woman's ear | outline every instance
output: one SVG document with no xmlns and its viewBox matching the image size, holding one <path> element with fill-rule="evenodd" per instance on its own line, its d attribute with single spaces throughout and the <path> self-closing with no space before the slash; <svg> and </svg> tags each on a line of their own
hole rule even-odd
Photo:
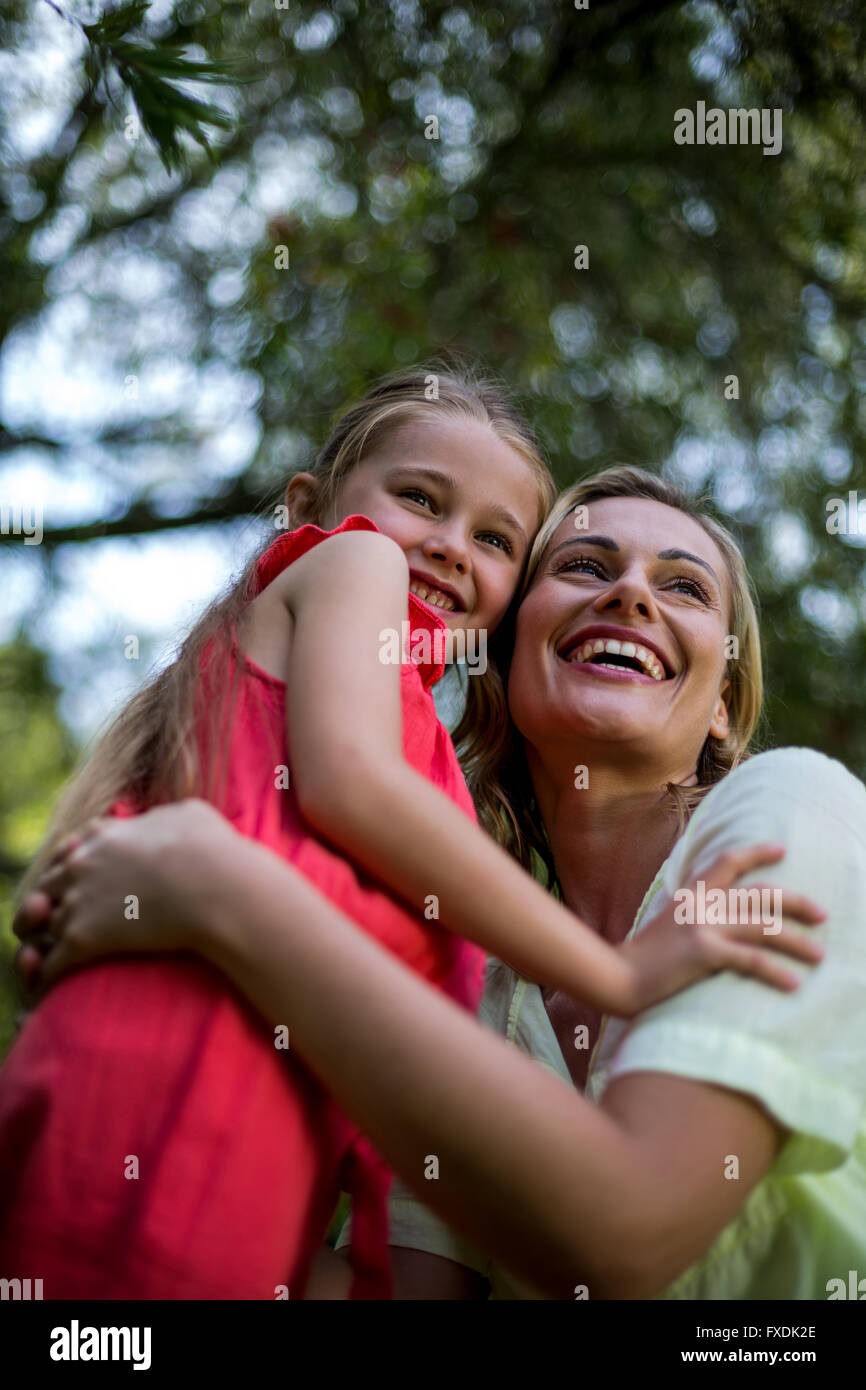
<svg viewBox="0 0 866 1390">
<path fill-rule="evenodd" d="M 320 482 L 311 472 L 299 472 L 291 478 L 286 489 L 285 500 L 288 513 L 292 526 L 315 522 L 317 518 Z"/>
<path fill-rule="evenodd" d="M 725 697 L 730 690 L 731 681 L 725 680 L 720 690 L 709 728 L 709 735 L 718 740 L 723 740 L 729 732 L 730 728 L 729 712 Z"/>
</svg>

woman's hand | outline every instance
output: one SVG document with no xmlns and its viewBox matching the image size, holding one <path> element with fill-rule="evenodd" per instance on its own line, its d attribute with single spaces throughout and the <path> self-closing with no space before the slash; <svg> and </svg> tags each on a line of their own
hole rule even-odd
<svg viewBox="0 0 866 1390">
<path fill-rule="evenodd" d="M 209 866 L 235 832 L 214 808 L 204 801 L 191 800 L 157 808 L 129 819 L 109 817 L 91 822 L 82 832 L 65 840 L 33 892 L 22 901 L 12 927 L 22 941 L 16 960 L 16 969 L 26 993 L 38 996 L 65 974 L 104 956 L 118 953 L 167 952 L 196 949 L 208 921 Z"/>
<path fill-rule="evenodd" d="M 799 987 L 800 978 L 773 958 L 772 952 L 782 953 L 813 965 L 823 958 L 823 947 L 782 922 L 783 916 L 811 927 L 825 921 L 826 913 L 802 894 L 758 884 L 730 893 L 738 879 L 760 867 L 779 862 L 786 855 L 784 847 L 764 845 L 722 854 L 700 878 L 693 881 L 635 939 L 619 947 L 631 970 L 630 1007 L 622 1013 L 627 1017 L 675 993 L 698 980 L 727 968 L 789 992 Z M 742 912 L 726 913 L 718 925 L 693 920 L 710 914 L 699 909 L 717 889 L 722 889 L 725 905 L 744 904 L 747 891 L 774 895 L 758 899 L 759 903 L 773 906 L 773 923 L 762 921 L 753 898 L 749 900 L 749 921 L 724 919 L 743 916 Z"/>
</svg>

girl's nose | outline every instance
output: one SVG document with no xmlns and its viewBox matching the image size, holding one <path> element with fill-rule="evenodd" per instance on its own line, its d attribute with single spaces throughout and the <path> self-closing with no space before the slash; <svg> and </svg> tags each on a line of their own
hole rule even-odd
<svg viewBox="0 0 866 1390">
<path fill-rule="evenodd" d="M 465 537 L 456 529 L 447 531 L 440 531 L 423 543 L 422 550 L 425 557 L 453 567 L 458 573 L 467 573 L 469 562 L 468 544 Z"/>
</svg>

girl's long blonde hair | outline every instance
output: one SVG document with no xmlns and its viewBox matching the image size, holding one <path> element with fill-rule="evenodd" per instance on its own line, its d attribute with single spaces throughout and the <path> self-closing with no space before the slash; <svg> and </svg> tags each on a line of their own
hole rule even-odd
<svg viewBox="0 0 866 1390">
<path fill-rule="evenodd" d="M 731 645 L 736 655 L 728 657 L 725 675 L 730 684 L 725 698 L 729 714 L 729 733 L 721 740 L 708 735 L 697 761 L 697 782 L 693 785 L 667 784 L 667 794 L 682 831 L 691 813 L 713 786 L 750 755 L 748 750 L 760 721 L 763 697 L 763 683 L 759 624 L 754 594 L 741 550 L 731 533 L 708 513 L 705 499 L 693 498 L 671 482 L 634 466 L 615 466 L 585 478 L 566 490 L 558 499 L 538 533 L 530 552 L 520 598 L 525 594 L 559 525 L 576 507 L 611 498 L 636 498 L 652 500 L 676 509 L 695 520 L 716 544 L 725 560 L 730 586 L 729 636 L 737 640 Z M 522 739 L 512 725 L 494 756 L 484 763 L 484 785 L 496 822 L 496 836 L 525 867 L 555 887 L 556 877 L 550 846 L 541 823 L 529 773 Z"/>
<path fill-rule="evenodd" d="M 274 540 L 269 537 L 223 596 L 207 608 L 181 645 L 173 661 L 135 695 L 116 718 L 59 800 L 44 844 L 20 885 L 19 894 L 34 885 L 63 837 L 123 799 L 139 810 L 193 796 L 215 801 L 222 768 L 203 766 L 196 729 L 203 712 L 197 699 L 203 657 L 212 642 L 229 635 L 250 598 L 257 562 Z M 289 524 L 321 523 L 347 475 L 392 431 L 414 418 L 465 417 L 486 425 L 523 458 L 537 482 L 539 525 L 555 499 L 555 486 L 535 436 L 512 403 L 502 383 L 458 358 L 431 362 L 378 380 L 363 398 L 339 416 L 311 470 L 316 483 Z M 494 650 L 488 650 L 488 672 L 470 679 L 467 709 L 458 732 L 472 748 L 486 725 L 496 748 L 505 740 L 508 721 L 503 681 Z M 205 712 L 211 723 L 210 747 L 223 745 L 237 686 L 237 670 L 217 708 Z M 469 782 L 483 805 L 492 803 L 487 762 L 469 759 Z"/>
</svg>

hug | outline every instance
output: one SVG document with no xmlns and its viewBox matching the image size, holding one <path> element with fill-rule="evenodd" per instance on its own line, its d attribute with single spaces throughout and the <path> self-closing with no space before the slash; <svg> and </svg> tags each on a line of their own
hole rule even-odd
<svg viewBox="0 0 866 1390">
<path fill-rule="evenodd" d="M 19 971 L 40 994 L 0 1073 L 0 1276 L 41 1275 L 46 1299 L 501 1298 L 814 1299 L 866 1264 L 866 906 L 866 788 L 839 763 L 807 748 L 753 751 L 763 700 L 759 621 L 744 560 L 731 533 L 670 481 L 635 467 L 609 467 L 556 496 L 539 444 L 498 383 L 434 363 L 439 397 L 426 396 L 430 365 L 384 380 L 341 415 L 312 468 L 291 478 L 285 499 L 292 527 L 271 540 L 193 629 L 170 664 L 122 711 L 64 796 L 18 907 Z M 680 920 L 675 894 L 729 895 L 750 887 L 775 892 L 782 922 Z M 450 735 L 434 697 L 453 653 L 484 650 Z M 381 634 L 410 624 L 411 660 L 382 660 Z M 352 1196 L 351 1217 L 333 1250 L 326 1239 L 342 1191 Z"/>
</svg>

